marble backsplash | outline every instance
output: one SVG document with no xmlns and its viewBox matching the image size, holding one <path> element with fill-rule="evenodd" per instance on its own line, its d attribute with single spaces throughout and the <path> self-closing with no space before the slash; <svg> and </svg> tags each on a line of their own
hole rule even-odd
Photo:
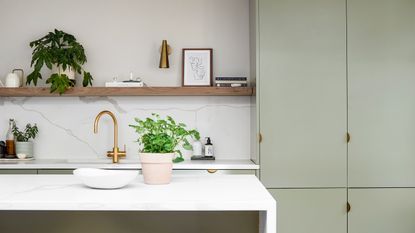
<svg viewBox="0 0 415 233">
<path fill-rule="evenodd" d="M 128 127 L 128 124 L 134 123 L 134 117 L 144 118 L 156 112 L 162 116 L 171 115 L 176 121 L 185 123 L 189 128 L 196 128 L 201 134 L 202 138 L 208 136 L 212 138 L 217 159 L 249 159 L 251 134 L 250 123 L 250 112 L 251 108 L 250 97 L 54 97 L 45 99 L 41 97 L 21 98 L 8 98 L 0 97 L 0 139 L 4 141 L 7 130 L 9 118 L 14 118 L 20 127 L 24 127 L 28 123 L 37 123 L 40 132 L 35 141 L 35 158 L 40 159 L 86 159 L 105 158 L 106 151 L 111 149 L 113 145 L 113 123 L 109 116 L 103 116 L 100 121 L 98 134 L 93 134 L 93 125 L 95 117 L 101 110 L 110 110 L 116 115 L 119 125 L 119 147 L 127 146 L 127 158 L 136 160 L 139 149 L 135 141 L 137 136 L 132 128 Z M 187 160 L 191 157 L 191 151 L 183 154 Z"/>
</svg>

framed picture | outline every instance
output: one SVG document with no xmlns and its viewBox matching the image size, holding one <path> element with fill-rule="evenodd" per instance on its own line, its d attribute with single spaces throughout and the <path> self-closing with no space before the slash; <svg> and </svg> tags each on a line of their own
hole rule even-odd
<svg viewBox="0 0 415 233">
<path fill-rule="evenodd" d="M 212 86 L 213 69 L 212 64 L 213 49 L 208 48 L 206 49 L 200 48 L 194 49 L 184 48 L 183 51 L 183 86 Z"/>
</svg>

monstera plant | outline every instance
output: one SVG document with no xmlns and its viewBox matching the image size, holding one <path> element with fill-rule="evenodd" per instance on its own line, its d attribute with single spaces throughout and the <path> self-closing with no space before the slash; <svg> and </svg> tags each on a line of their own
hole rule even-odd
<svg viewBox="0 0 415 233">
<path fill-rule="evenodd" d="M 92 84 L 93 79 L 90 73 L 84 70 L 81 66 L 87 62 L 84 48 L 76 39 L 73 35 L 66 33 L 60 30 L 55 29 L 54 31 L 49 33 L 43 37 L 30 43 L 30 47 L 33 48 L 31 66 L 35 69 L 27 77 L 27 84 L 29 84 L 33 81 L 34 85 L 37 86 L 38 79 L 42 79 L 41 69 L 44 66 L 53 71 L 51 75 L 46 81 L 46 83 L 51 84 L 51 93 L 56 91 L 60 94 L 62 94 L 71 87 L 75 86 L 75 78 L 74 80 L 75 73 L 83 74 L 83 86 L 85 87 Z"/>
</svg>

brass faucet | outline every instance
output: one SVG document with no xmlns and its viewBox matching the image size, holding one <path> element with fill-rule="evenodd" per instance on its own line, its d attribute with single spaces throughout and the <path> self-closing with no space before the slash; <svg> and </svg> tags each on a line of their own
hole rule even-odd
<svg viewBox="0 0 415 233">
<path fill-rule="evenodd" d="M 124 144 L 124 151 L 120 151 L 118 147 L 118 125 L 117 120 L 115 116 L 112 112 L 106 110 L 101 112 L 96 116 L 94 124 L 94 133 L 97 134 L 98 132 L 98 123 L 102 115 L 106 114 L 110 116 L 111 116 L 112 119 L 114 124 L 114 143 L 113 150 L 111 151 L 107 151 L 107 157 L 112 157 L 113 164 L 114 163 L 118 163 L 120 158 L 125 157 L 126 157 L 126 149 Z"/>
</svg>

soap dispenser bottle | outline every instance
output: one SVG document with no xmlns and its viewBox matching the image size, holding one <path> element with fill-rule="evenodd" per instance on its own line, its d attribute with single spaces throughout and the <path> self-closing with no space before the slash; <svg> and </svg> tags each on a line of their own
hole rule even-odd
<svg viewBox="0 0 415 233">
<path fill-rule="evenodd" d="M 213 143 L 212 145 L 210 137 L 207 137 L 206 140 L 204 155 L 206 157 L 212 157 L 214 156 L 214 152 Z"/>
</svg>

